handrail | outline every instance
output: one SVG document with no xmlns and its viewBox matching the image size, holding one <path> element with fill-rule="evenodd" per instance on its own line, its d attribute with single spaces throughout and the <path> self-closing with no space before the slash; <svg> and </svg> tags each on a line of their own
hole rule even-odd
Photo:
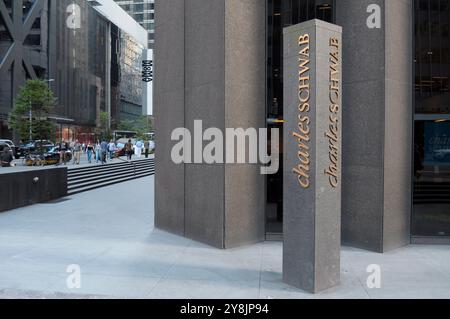
<svg viewBox="0 0 450 319">
<path fill-rule="evenodd" d="M 136 165 L 133 161 L 129 161 L 121 158 L 122 157 L 115 157 L 124 162 L 130 163 L 133 167 L 133 175 L 136 176 Z"/>
</svg>

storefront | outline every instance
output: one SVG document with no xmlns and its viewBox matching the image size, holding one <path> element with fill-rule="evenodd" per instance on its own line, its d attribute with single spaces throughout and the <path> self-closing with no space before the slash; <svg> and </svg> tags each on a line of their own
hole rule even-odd
<svg viewBox="0 0 450 319">
<path fill-rule="evenodd" d="M 98 134 L 96 134 L 95 126 L 83 125 L 85 126 L 77 125 L 74 120 L 69 118 L 52 116 L 51 119 L 56 122 L 56 133 L 54 137 L 56 141 L 60 141 L 62 138 L 66 141 L 73 141 L 78 140 L 82 143 L 95 142 Z"/>
</svg>

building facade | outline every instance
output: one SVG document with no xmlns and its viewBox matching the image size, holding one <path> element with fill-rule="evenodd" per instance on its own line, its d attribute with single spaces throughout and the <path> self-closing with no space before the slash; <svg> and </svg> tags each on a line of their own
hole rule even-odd
<svg viewBox="0 0 450 319">
<path fill-rule="evenodd" d="M 7 124 L 8 115 L 11 109 L 13 98 L 19 91 L 20 86 L 24 83 L 26 78 L 30 78 L 45 77 L 46 70 L 48 62 L 48 54 L 47 50 L 48 40 L 48 27 L 45 21 L 48 19 L 48 13 L 49 9 L 47 1 L 16 1 L 8 0 L 6 1 L 0 1 L 0 136 L 5 137 L 11 137 Z"/>
<path fill-rule="evenodd" d="M 154 45 L 155 37 L 154 39 L 155 7 L 154 0 L 114 0 L 119 5 L 135 19 L 143 28 L 147 30 L 149 39 L 148 40 L 148 48 L 153 49 Z"/>
<path fill-rule="evenodd" d="M 178 127 L 192 128 L 194 120 L 203 120 L 204 127 L 231 128 L 283 127 L 283 57 L 282 28 L 312 19 L 320 19 L 343 27 L 342 240 L 344 244 L 375 251 L 383 252 L 412 243 L 450 243 L 450 116 L 448 108 L 450 0 L 410 0 L 406 1 L 366 0 L 156 0 L 155 95 L 155 108 L 157 140 L 156 211 L 156 227 L 222 248 L 231 247 L 281 236 L 283 215 L 283 166 L 276 175 L 262 176 L 254 165 L 212 164 L 174 164 L 171 159 L 171 132 Z"/>
<path fill-rule="evenodd" d="M 85 141 L 93 140 L 97 127 L 101 126 L 100 119 L 102 112 L 108 113 L 110 120 L 108 125 L 113 126 L 124 120 L 138 117 L 143 114 L 143 106 L 142 57 L 147 45 L 147 32 L 133 20 L 123 23 L 115 15 L 129 16 L 111 0 L 93 3 L 83 0 L 60 0 L 8 1 L 0 0 L 0 7 L 0 88 L 1 92 L 0 105 L 2 137 L 12 137 L 6 126 L 8 114 L 13 106 L 14 98 L 27 79 L 42 79 L 47 82 L 57 99 L 51 117 L 57 124 L 56 139 L 65 138 L 69 140 L 78 139 Z M 102 13 L 102 8 L 116 14 L 112 15 Z"/>
</svg>

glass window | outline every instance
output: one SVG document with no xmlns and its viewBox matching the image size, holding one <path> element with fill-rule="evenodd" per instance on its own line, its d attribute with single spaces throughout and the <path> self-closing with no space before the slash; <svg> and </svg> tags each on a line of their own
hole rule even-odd
<svg viewBox="0 0 450 319">
<path fill-rule="evenodd" d="M 415 48 L 414 47 L 415 84 L 414 167 L 414 199 L 412 225 L 412 236 L 450 236 L 450 94 L 449 90 L 450 68 L 450 59 L 449 55 L 450 43 L 449 33 L 450 17 L 450 0 L 416 0 L 414 7 L 415 26 L 414 24 Z"/>
<path fill-rule="evenodd" d="M 412 225 L 412 234 L 415 236 L 450 236 L 450 121 L 443 119 L 437 119 L 435 120 L 416 120 L 415 125 L 414 170 L 415 174 L 414 193 L 414 209 Z"/>
<path fill-rule="evenodd" d="M 268 0 L 267 33 L 267 118 L 283 119 L 283 57 L 282 28 L 316 18 L 329 22 L 334 22 L 333 0 Z M 281 166 L 278 174 L 267 176 L 267 201 L 266 232 L 269 234 L 277 234 L 282 232 L 282 203 L 283 185 L 282 174 L 283 170 Z M 279 155 L 281 164 L 283 154 Z M 281 124 L 276 124 L 281 130 Z M 272 129 L 272 124 L 267 127 Z"/>
</svg>

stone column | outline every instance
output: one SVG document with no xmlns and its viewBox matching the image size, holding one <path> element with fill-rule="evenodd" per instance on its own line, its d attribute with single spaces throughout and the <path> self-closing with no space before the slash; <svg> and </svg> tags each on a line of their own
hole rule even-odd
<svg viewBox="0 0 450 319">
<path fill-rule="evenodd" d="M 412 137 L 413 91 L 412 79 L 413 19 L 412 1 L 402 0 L 338 0 L 336 4 L 336 24 L 343 26 L 343 56 L 344 60 L 343 85 L 343 124 L 343 179 L 342 220 L 343 242 L 349 245 L 380 252 L 400 247 L 410 243 Z M 380 22 L 380 27 L 369 28 L 367 21 L 370 15 L 379 21 L 370 19 L 371 22 Z"/>
<path fill-rule="evenodd" d="M 194 121 L 203 120 L 203 130 L 213 127 L 225 132 L 225 128 L 265 128 L 265 87 L 266 83 L 265 68 L 265 27 L 266 19 L 265 2 L 260 0 L 156 0 L 156 19 L 154 104 L 156 127 L 156 227 L 220 248 L 227 248 L 264 240 L 265 177 L 260 174 L 260 166 L 249 164 L 236 165 L 228 164 L 173 164 L 170 155 L 172 146 L 177 143 L 170 140 L 172 130 L 182 126 L 194 133 Z"/>
<path fill-rule="evenodd" d="M 284 29 L 284 170 L 283 174 L 284 192 L 283 198 L 284 220 L 283 279 L 287 284 L 315 293 L 333 287 L 339 283 L 340 273 L 341 170 L 342 94 L 342 31 L 340 27 L 318 20 L 312 20 Z"/>
<path fill-rule="evenodd" d="M 184 235 L 185 220 L 184 215 L 185 197 L 184 186 L 185 170 L 184 165 L 175 165 L 171 159 L 171 132 L 176 128 L 185 126 L 185 46 L 184 42 L 185 24 L 184 18 L 185 0 L 155 0 L 155 19 L 155 40 L 156 46 L 154 54 L 154 68 L 155 72 L 154 85 L 154 104 L 156 148 L 155 207 L 155 227 L 180 235 Z"/>
</svg>

